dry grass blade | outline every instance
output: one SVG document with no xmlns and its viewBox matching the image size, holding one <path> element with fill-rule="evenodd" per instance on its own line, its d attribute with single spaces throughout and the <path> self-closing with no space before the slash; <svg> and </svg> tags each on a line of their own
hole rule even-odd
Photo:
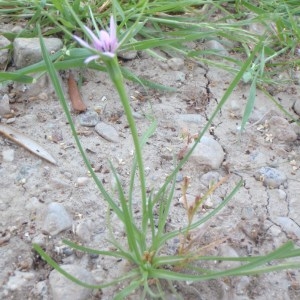
<svg viewBox="0 0 300 300">
<path fill-rule="evenodd" d="M 31 152 L 40 157 L 53 164 L 57 164 L 54 158 L 41 146 L 37 143 L 28 137 L 23 134 L 16 131 L 4 125 L 0 125 L 0 134 L 26 149 Z"/>
</svg>

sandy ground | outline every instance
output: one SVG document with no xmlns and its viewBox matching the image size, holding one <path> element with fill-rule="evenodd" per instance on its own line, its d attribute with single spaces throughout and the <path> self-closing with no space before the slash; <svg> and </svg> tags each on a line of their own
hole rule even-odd
<svg viewBox="0 0 300 300">
<path fill-rule="evenodd" d="M 100 257 L 93 258 L 64 250 L 61 240 L 67 238 L 97 249 L 106 249 L 110 246 L 106 240 L 108 232 L 106 222 L 107 206 L 88 173 L 80 156 L 57 98 L 46 81 L 32 86 L 15 85 L 2 88 L 1 94 L 9 93 L 11 102 L 10 106 L 16 116 L 13 122 L 6 125 L 30 137 L 49 151 L 56 160 L 58 165 L 50 164 L 3 137 L 0 138 L 0 179 L 1 183 L 0 204 L 1 211 L 0 230 L 0 299 L 52 299 L 48 278 L 51 268 L 41 261 L 32 251 L 32 242 L 40 242 L 59 263 L 74 264 L 88 269 L 99 282 L 113 278 L 125 269 L 124 262 L 119 263 Z M 186 213 L 181 201 L 181 177 L 190 176 L 188 193 L 191 198 L 207 191 L 210 179 L 228 178 L 209 199 L 208 206 L 216 207 L 242 178 L 244 183 L 227 207 L 207 224 L 196 231 L 199 237 L 197 248 L 214 243 L 208 250 L 209 254 L 231 256 L 266 254 L 290 239 L 299 245 L 300 230 L 299 199 L 299 178 L 300 156 L 296 125 L 284 122 L 285 115 L 261 92 L 257 91 L 255 108 L 244 133 L 240 135 L 238 131 L 250 86 L 241 82 L 216 118 L 207 134 L 220 144 L 225 154 L 222 164 L 215 171 L 198 163 L 196 158 L 191 159 L 180 172 L 168 224 L 171 228 L 179 228 L 187 222 Z M 173 156 L 178 154 L 185 147 L 187 134 L 196 134 L 201 130 L 223 95 L 232 78 L 226 72 L 212 68 L 206 69 L 190 61 L 184 61 L 184 65 L 176 71 L 166 64 L 141 53 L 136 59 L 122 63 L 136 74 L 165 85 L 177 88 L 177 92 L 169 93 L 147 90 L 131 82 L 126 82 L 139 133 L 145 132 L 154 117 L 158 123 L 157 129 L 144 149 L 144 157 L 147 174 L 147 186 L 149 190 L 158 188 L 174 166 Z M 117 95 L 105 74 L 86 70 L 78 70 L 74 72 L 76 80 L 81 76 L 83 82 L 81 92 L 89 111 L 97 111 L 100 120 L 116 129 L 118 139 L 114 142 L 108 141 L 97 134 L 94 127 L 80 126 L 80 115 L 72 114 L 84 148 L 99 177 L 108 189 L 115 188 L 107 159 L 112 161 L 124 185 L 128 185 L 128 175 L 131 169 L 133 147 L 126 121 Z M 252 277 L 230 278 L 196 284 L 174 283 L 179 294 L 186 299 L 299 299 L 299 270 L 292 270 Z M 56 201 L 64 206 L 72 220 L 72 226 L 54 236 L 48 236 L 45 221 L 48 205 Z M 293 104 L 299 95 L 299 85 L 289 85 L 273 92 L 275 99 L 279 100 L 281 105 L 297 118 L 292 109 Z M 115 292 L 113 287 L 103 291 L 102 295 L 95 293 L 86 299 L 111 299 Z M 124 239 L 123 229 L 119 222 L 112 217 L 113 229 L 118 239 Z M 261 167 L 269 167 L 279 171 L 267 181 Z M 137 192 L 134 202 L 138 213 L 140 204 Z M 169 252 L 175 251 L 177 245 L 175 240 L 173 245 L 169 245 Z M 281 121 L 283 130 L 275 131 Z M 196 217 L 200 217 L 206 212 L 202 209 Z M 227 268 L 228 264 L 222 264 L 219 268 Z M 84 228 L 80 234 L 78 226 Z M 131 299 L 139 299 L 137 294 Z"/>
</svg>

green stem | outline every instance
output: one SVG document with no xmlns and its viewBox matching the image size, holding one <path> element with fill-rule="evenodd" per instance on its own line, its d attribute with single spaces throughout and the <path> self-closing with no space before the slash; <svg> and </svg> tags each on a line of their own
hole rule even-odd
<svg viewBox="0 0 300 300">
<path fill-rule="evenodd" d="M 147 201 L 145 180 L 145 176 L 144 167 L 140 142 L 135 122 L 130 105 L 130 103 L 124 86 L 123 77 L 116 57 L 112 59 L 105 59 L 104 61 L 111 79 L 115 86 L 119 94 L 121 102 L 123 106 L 127 119 L 133 140 L 135 149 L 135 153 L 138 165 L 140 182 L 142 199 L 142 209 L 143 213 L 142 224 L 142 232 L 146 234 L 147 224 L 148 221 L 146 216 L 148 215 L 147 210 Z"/>
</svg>

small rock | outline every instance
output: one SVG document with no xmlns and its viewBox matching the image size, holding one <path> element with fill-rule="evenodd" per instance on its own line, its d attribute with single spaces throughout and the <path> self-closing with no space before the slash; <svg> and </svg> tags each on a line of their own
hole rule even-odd
<svg viewBox="0 0 300 300">
<path fill-rule="evenodd" d="M 8 162 L 12 162 L 14 159 L 14 150 L 12 149 L 6 149 L 8 150 L 3 150 L 2 153 L 3 161 Z"/>
<path fill-rule="evenodd" d="M 297 224 L 292 220 L 288 217 L 280 216 L 282 217 L 276 217 L 273 219 L 275 223 L 276 224 L 280 226 L 286 233 L 294 235 L 299 239 L 300 237 L 300 228 L 298 224 Z"/>
<path fill-rule="evenodd" d="M 138 53 L 136 50 L 131 50 L 127 51 L 122 51 L 118 52 L 118 57 L 119 57 L 125 60 L 132 60 L 136 58 Z"/>
<path fill-rule="evenodd" d="M 30 272 L 24 272 L 18 271 L 16 270 L 13 275 L 13 276 L 10 277 L 6 285 L 6 288 L 12 291 L 14 291 L 21 290 L 22 288 L 30 283 L 30 281 L 34 279 L 34 274 Z"/>
<path fill-rule="evenodd" d="M 9 51 L 8 46 L 10 45 L 10 41 L 8 39 L 1 35 L 0 38 L 0 68 L 3 69 L 6 65 L 8 61 L 9 57 Z"/>
<path fill-rule="evenodd" d="M 72 220 L 68 213 L 62 204 L 55 202 L 53 202 L 49 204 L 47 213 L 43 227 L 43 231 L 48 234 L 52 236 L 56 235 L 62 231 L 71 228 L 72 224 Z"/>
<path fill-rule="evenodd" d="M 91 238 L 91 229 L 89 225 L 86 221 L 81 221 L 83 222 L 80 222 L 74 226 L 74 231 L 77 236 L 83 241 L 85 242 L 89 242 Z"/>
<path fill-rule="evenodd" d="M 216 184 L 219 180 L 220 179 L 220 175 L 219 173 L 214 171 L 210 171 L 202 175 L 200 181 L 201 179 L 201 183 L 203 183 L 206 187 L 210 187 L 212 184 Z"/>
<path fill-rule="evenodd" d="M 176 81 L 181 83 L 185 81 L 186 78 L 186 74 L 185 73 L 180 71 L 176 71 L 175 73 L 174 71 L 174 76 Z"/>
<path fill-rule="evenodd" d="M 183 59 L 174 57 L 174 58 L 169 59 L 167 62 L 168 65 L 170 69 L 175 70 L 173 71 L 178 71 L 183 69 L 184 65 L 184 61 Z"/>
<path fill-rule="evenodd" d="M 49 276 L 49 283 L 52 296 L 53 300 L 69 299 L 76 300 L 85 300 L 90 299 L 91 294 L 92 290 L 88 288 L 83 287 L 71 281 L 55 270 L 52 270 Z M 81 281 L 90 284 L 95 284 L 95 281 L 91 273 L 85 269 L 79 266 L 75 265 L 61 265 L 60 267 L 65 271 L 69 273 Z"/>
<path fill-rule="evenodd" d="M 99 116 L 97 112 L 95 111 L 88 110 L 79 115 L 79 121 L 81 126 L 90 127 L 94 127 L 99 121 Z"/>
<path fill-rule="evenodd" d="M 205 43 L 205 48 L 209 50 L 214 50 L 218 54 L 224 56 L 228 56 L 229 54 L 228 52 L 223 45 L 219 42 L 215 40 L 210 40 Z"/>
<path fill-rule="evenodd" d="M 176 117 L 176 119 L 183 122 L 188 123 L 203 124 L 205 121 L 204 117 L 198 114 L 182 114 Z"/>
<path fill-rule="evenodd" d="M 14 62 L 17 68 L 20 68 L 31 65 L 38 62 L 42 60 L 42 54 L 40 46 L 39 38 L 15 38 L 13 45 L 14 51 Z M 44 38 L 44 42 L 47 49 L 49 53 L 58 51 L 64 46 L 61 40 L 57 38 Z"/>
<path fill-rule="evenodd" d="M 112 142 L 116 142 L 115 143 L 119 141 L 119 135 L 115 128 L 114 127 L 103 122 L 99 122 L 96 126 L 95 129 L 96 131 L 100 136 L 108 141 Z"/>
<path fill-rule="evenodd" d="M 0 116 L 5 116 L 5 115 L 10 113 L 10 109 L 9 96 L 6 94 L 5 94 L 0 101 Z"/>
<path fill-rule="evenodd" d="M 197 145 L 190 157 L 190 161 L 192 161 L 196 164 L 200 165 L 201 166 L 208 167 L 211 169 L 216 169 L 220 168 L 224 158 L 224 153 L 222 148 L 220 144 L 210 136 L 203 136 L 200 141 Z M 192 143 L 189 147 L 191 148 L 193 145 Z"/>
<path fill-rule="evenodd" d="M 294 104 L 293 107 L 294 110 L 296 114 L 298 114 L 300 117 L 300 99 L 297 99 Z"/>
<path fill-rule="evenodd" d="M 84 186 L 88 183 L 89 179 L 88 177 L 78 177 L 76 182 L 78 187 L 80 187 Z"/>
<path fill-rule="evenodd" d="M 35 299 L 47 300 L 49 299 L 48 290 L 47 282 L 44 280 L 45 281 L 41 281 L 37 282 L 33 289 L 31 290 L 31 294 L 34 298 Z"/>
<path fill-rule="evenodd" d="M 283 118 L 278 116 L 272 116 L 269 121 L 269 132 L 274 136 L 272 137 L 276 138 L 281 141 L 290 142 L 297 140 L 297 135 L 293 129 L 293 128 L 286 119 Z"/>
<path fill-rule="evenodd" d="M 261 169 L 254 174 L 255 179 L 263 182 L 264 185 L 271 188 L 277 188 L 287 180 L 287 178 L 285 174 L 283 172 L 271 167 L 262 167 Z"/>
</svg>

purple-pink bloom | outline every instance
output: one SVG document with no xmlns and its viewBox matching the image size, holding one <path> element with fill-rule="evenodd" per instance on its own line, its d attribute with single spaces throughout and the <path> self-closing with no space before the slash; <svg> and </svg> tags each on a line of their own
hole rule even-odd
<svg viewBox="0 0 300 300">
<path fill-rule="evenodd" d="M 117 39 L 116 29 L 116 25 L 113 16 L 110 17 L 110 21 L 109 34 L 107 31 L 103 30 L 99 31 L 99 36 L 96 36 L 88 27 L 84 26 L 87 33 L 88 33 L 91 40 L 91 45 L 86 42 L 82 39 L 77 36 L 74 35 L 73 38 L 82 46 L 86 48 L 100 52 L 104 55 L 108 56 L 113 58 L 117 49 L 119 45 Z M 96 54 L 89 57 L 85 60 L 85 63 L 88 63 L 93 60 L 100 58 L 100 57 L 101 56 Z"/>
</svg>

